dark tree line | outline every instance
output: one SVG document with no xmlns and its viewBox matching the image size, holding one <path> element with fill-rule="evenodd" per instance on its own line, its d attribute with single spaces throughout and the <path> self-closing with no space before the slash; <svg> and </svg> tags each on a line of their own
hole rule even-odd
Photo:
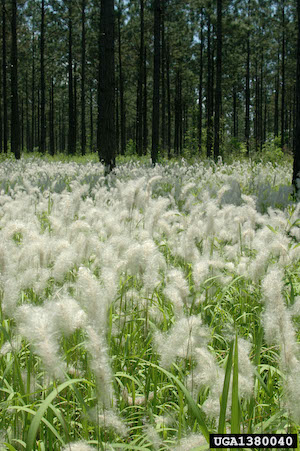
<svg viewBox="0 0 300 451">
<path fill-rule="evenodd" d="M 116 155 L 134 152 L 141 156 L 151 151 L 152 163 L 156 163 L 160 155 L 180 155 L 185 153 L 216 158 L 230 152 L 252 155 L 257 152 L 263 152 L 271 146 L 294 154 L 294 184 L 299 166 L 299 78 L 299 45 L 297 41 L 299 30 L 299 0 L 218 0 L 214 2 L 207 0 L 134 0 L 130 2 L 107 0 L 81 0 L 77 2 L 70 0 L 2 0 L 0 133 L 0 150 L 6 154 L 10 149 L 18 159 L 22 151 L 65 152 L 71 155 L 96 150 L 108 173 L 114 166 Z"/>
</svg>

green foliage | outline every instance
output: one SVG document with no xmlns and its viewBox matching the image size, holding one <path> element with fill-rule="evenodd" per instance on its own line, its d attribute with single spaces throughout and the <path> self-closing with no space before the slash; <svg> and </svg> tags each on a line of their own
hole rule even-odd
<svg viewBox="0 0 300 451">
<path fill-rule="evenodd" d="M 281 148 L 281 137 L 279 136 L 274 138 L 270 137 L 267 140 L 262 146 L 262 150 L 252 154 L 253 159 L 258 162 L 260 161 L 264 163 L 269 162 L 273 164 L 282 164 L 284 160 L 291 159 L 290 155 L 285 155 Z"/>
<path fill-rule="evenodd" d="M 130 156 L 135 155 L 136 155 L 136 143 L 132 140 L 134 139 L 129 139 L 126 145 L 126 155 Z"/>
</svg>

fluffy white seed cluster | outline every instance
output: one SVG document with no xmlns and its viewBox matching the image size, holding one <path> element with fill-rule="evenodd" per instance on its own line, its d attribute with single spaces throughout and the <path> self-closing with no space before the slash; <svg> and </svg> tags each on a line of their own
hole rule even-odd
<svg viewBox="0 0 300 451">
<path fill-rule="evenodd" d="M 95 449 L 94 447 L 90 445 L 85 441 L 78 441 L 76 442 L 72 442 L 68 444 L 63 448 L 62 447 L 62 451 L 94 451 Z"/>
<path fill-rule="evenodd" d="M 265 304 L 265 310 L 262 318 L 266 339 L 271 344 L 276 344 L 280 347 L 281 367 L 286 376 L 285 381 L 285 397 L 286 405 L 293 417 L 294 421 L 300 422 L 300 406 L 299 373 L 300 369 L 299 350 L 299 344 L 296 339 L 296 333 L 291 317 L 299 315 L 299 297 L 296 298 L 294 305 L 290 308 L 287 307 L 283 296 L 283 281 L 284 275 L 281 269 L 274 267 L 268 272 L 263 281 L 263 289 Z"/>
</svg>

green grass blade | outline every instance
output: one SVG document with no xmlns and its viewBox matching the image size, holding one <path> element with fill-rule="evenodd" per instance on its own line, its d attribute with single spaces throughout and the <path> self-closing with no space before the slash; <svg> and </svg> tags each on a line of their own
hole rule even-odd
<svg viewBox="0 0 300 451">
<path fill-rule="evenodd" d="M 227 405 L 229 388 L 230 382 L 230 378 L 232 366 L 234 341 L 232 340 L 231 344 L 230 345 L 228 357 L 225 374 L 222 395 L 221 400 L 220 413 L 218 429 L 218 433 L 225 433 L 225 422 Z"/>
<path fill-rule="evenodd" d="M 234 354 L 233 370 L 232 393 L 232 398 L 231 421 L 231 433 L 238 434 L 240 433 L 240 413 L 238 387 L 238 340 L 236 335 Z"/>
<path fill-rule="evenodd" d="M 168 371 L 155 364 L 150 362 L 151 366 L 156 368 L 163 373 L 170 379 L 174 381 L 178 387 L 184 394 L 189 406 L 198 422 L 201 431 L 208 443 L 209 443 L 209 434 L 210 434 L 205 422 L 205 418 L 204 414 L 200 408 L 196 403 L 189 392 L 179 379 L 174 375 Z"/>
<path fill-rule="evenodd" d="M 65 444 L 65 442 L 63 439 L 53 426 L 47 419 L 42 417 L 41 420 L 47 427 L 56 437 L 61 443 L 64 447 Z M 18 411 L 23 411 L 32 415 L 36 415 L 36 412 L 32 409 L 26 406 L 10 406 L 10 409 L 14 409 Z M 51 409 L 55 409 L 50 402 L 49 406 Z"/>
<path fill-rule="evenodd" d="M 10 444 L 6 442 L 3 442 L 3 443 L 7 448 L 9 451 L 17 451 L 15 447 Z"/>
<path fill-rule="evenodd" d="M 49 406 L 58 394 L 67 387 L 72 384 L 85 381 L 82 379 L 74 379 L 65 382 L 61 384 L 50 393 L 40 406 L 33 419 L 29 429 L 27 441 L 26 446 L 26 451 L 32 451 L 34 448 L 34 444 L 37 433 L 39 426 L 44 414 Z"/>
</svg>

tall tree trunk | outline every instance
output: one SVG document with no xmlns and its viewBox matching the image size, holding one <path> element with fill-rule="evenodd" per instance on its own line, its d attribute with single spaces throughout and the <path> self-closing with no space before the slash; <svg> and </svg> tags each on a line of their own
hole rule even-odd
<svg viewBox="0 0 300 451">
<path fill-rule="evenodd" d="M 254 128 L 255 144 L 255 148 L 256 152 L 258 150 L 259 132 L 259 95 L 260 89 L 258 73 L 258 62 L 256 57 L 255 66 L 255 109 Z"/>
<path fill-rule="evenodd" d="M 234 85 L 233 90 L 233 127 L 233 137 L 236 138 L 237 138 L 237 96 L 236 85 Z"/>
<path fill-rule="evenodd" d="M 0 97 L 0 153 L 4 152 L 3 151 L 3 126 L 2 109 L 2 97 Z M 2 86 L 2 74 L 0 71 L 0 86 Z"/>
<path fill-rule="evenodd" d="M 275 101 L 274 110 L 274 137 L 277 137 L 279 132 L 279 71 L 280 71 L 279 67 L 280 63 L 279 50 L 278 51 L 278 60 L 277 73 L 275 77 L 275 96 L 274 103 Z"/>
<path fill-rule="evenodd" d="M 267 91 L 265 88 L 264 96 L 265 100 L 264 107 L 264 112 L 263 129 L 263 142 L 265 143 L 267 139 L 267 135 L 268 129 L 267 131 L 268 126 L 267 122 L 268 112 L 267 106 L 269 102 L 268 100 L 268 96 Z"/>
<path fill-rule="evenodd" d="M 284 137 L 285 131 L 285 7 L 284 0 L 282 0 L 282 57 L 281 64 L 282 83 L 281 108 L 281 146 L 282 150 L 284 148 L 285 140 L 285 135 Z"/>
<path fill-rule="evenodd" d="M 2 67 L 3 75 L 2 73 L 3 95 L 3 147 L 4 153 L 7 153 L 8 129 L 8 121 L 7 90 L 7 72 L 6 49 L 6 19 L 5 0 L 2 0 Z"/>
<path fill-rule="evenodd" d="M 264 82 L 263 77 L 263 53 L 261 53 L 261 57 L 260 76 L 260 100 L 259 119 L 259 136 L 260 140 L 259 145 L 261 151 L 262 149 L 264 139 L 263 130 L 263 83 Z"/>
<path fill-rule="evenodd" d="M 22 96 L 21 105 L 21 145 L 20 147 L 22 153 L 24 149 L 24 100 Z"/>
<path fill-rule="evenodd" d="M 54 123 L 54 86 L 53 77 L 51 77 L 51 81 L 50 96 L 49 95 L 50 101 L 49 122 L 50 126 L 49 135 L 50 140 L 49 141 L 50 147 L 49 149 L 52 156 L 55 154 L 55 142 Z"/>
<path fill-rule="evenodd" d="M 121 142 L 121 155 L 125 155 L 126 145 L 126 116 L 124 98 L 124 80 L 123 71 L 122 58 L 121 35 L 121 9 L 119 9 L 118 14 L 118 45 L 119 67 L 119 78 L 120 100 L 120 120 Z"/>
<path fill-rule="evenodd" d="M 26 70 L 25 84 L 25 88 L 26 106 L 26 151 L 28 152 L 30 148 L 30 133 L 29 114 L 29 101 L 28 82 L 28 71 Z"/>
<path fill-rule="evenodd" d="M 12 8 L 11 31 L 11 149 L 14 154 L 16 159 L 20 159 L 20 124 L 18 98 L 18 67 L 17 44 L 17 0 L 12 0 L 11 3 Z"/>
<path fill-rule="evenodd" d="M 245 138 L 246 144 L 247 154 L 249 157 L 250 151 L 250 32 L 248 29 L 247 38 L 247 48 L 246 71 L 246 78 L 245 101 L 246 105 L 245 112 Z M 248 0 L 248 19 L 250 16 L 250 0 Z"/>
<path fill-rule="evenodd" d="M 202 126 L 203 110 L 202 106 L 203 100 L 203 29 L 204 25 L 203 20 L 203 8 L 201 8 L 201 22 L 200 43 L 200 57 L 199 78 L 199 94 L 198 115 L 198 149 L 200 155 L 202 151 Z"/>
<path fill-rule="evenodd" d="M 45 73 L 44 60 L 45 38 L 45 2 L 46 1 L 42 0 L 41 7 L 41 35 L 40 58 L 40 63 L 41 85 L 41 132 L 40 151 L 44 154 L 46 150 L 46 127 L 45 104 Z"/>
<path fill-rule="evenodd" d="M 93 112 L 93 99 L 92 88 L 90 88 L 90 149 L 92 153 L 94 150 L 94 129 Z"/>
<path fill-rule="evenodd" d="M 100 121 L 101 106 L 100 101 L 101 101 L 100 97 L 101 69 L 101 30 L 100 25 L 101 17 L 100 19 L 101 13 L 101 5 L 100 8 L 99 24 L 98 35 L 98 63 L 97 94 L 97 120 L 96 127 L 97 125 L 96 138 L 96 145 L 97 151 L 99 154 L 101 144 Z"/>
<path fill-rule="evenodd" d="M 210 15 L 208 15 L 207 34 L 207 82 L 206 103 L 207 125 L 207 141 L 206 145 L 207 149 L 207 157 L 211 157 L 212 151 L 212 113 L 213 115 L 212 106 L 213 86 L 212 67 L 213 61 L 212 57 L 211 44 L 211 26 Z"/>
<path fill-rule="evenodd" d="M 35 104 L 35 49 L 34 34 L 33 32 L 32 39 L 32 85 L 31 90 L 32 88 L 31 95 L 32 116 L 31 121 L 32 119 L 31 136 L 31 143 L 30 150 L 33 151 L 36 143 L 35 138 L 36 133 Z"/>
<path fill-rule="evenodd" d="M 180 134 L 180 116 L 179 105 L 180 99 L 179 101 L 180 91 L 180 75 L 179 70 L 178 68 L 176 72 L 175 87 L 175 93 L 174 106 L 175 114 L 174 121 L 175 119 L 174 126 L 174 151 L 177 157 L 179 154 L 179 150 L 180 144 L 179 146 Z"/>
<path fill-rule="evenodd" d="M 182 95 L 182 78 L 180 73 L 179 75 L 179 90 L 178 95 L 179 93 L 178 103 L 179 123 L 179 148 L 180 154 L 182 154 L 183 148 L 183 114 Z"/>
<path fill-rule="evenodd" d="M 165 153 L 166 143 L 166 132 L 165 134 L 166 128 L 166 49 L 165 28 L 165 24 L 166 4 L 166 0 L 162 0 L 161 31 L 161 48 L 162 52 L 161 59 L 161 76 L 162 80 L 161 85 L 161 100 L 162 98 L 161 107 L 161 144 L 162 152 Z"/>
<path fill-rule="evenodd" d="M 37 95 L 38 93 L 37 104 L 37 120 L 36 133 L 37 131 L 35 142 L 36 140 L 36 147 L 38 147 L 40 142 L 40 108 L 39 109 L 40 103 L 40 86 L 38 89 Z"/>
<path fill-rule="evenodd" d="M 65 102 L 63 102 L 62 105 L 62 152 L 65 152 L 66 148 L 66 129 L 65 112 Z"/>
<path fill-rule="evenodd" d="M 116 96 L 115 101 L 116 113 L 115 111 L 116 123 L 116 155 L 119 155 L 120 151 L 120 130 L 119 111 L 119 90 L 116 88 L 115 92 Z M 116 84 L 118 85 L 118 83 L 116 80 Z"/>
<path fill-rule="evenodd" d="M 152 120 L 152 145 L 151 154 L 152 164 L 155 165 L 157 160 L 159 141 L 159 113 L 160 75 L 160 37 L 161 15 L 161 0 L 154 0 L 154 58 L 153 81 L 153 97 Z"/>
<path fill-rule="evenodd" d="M 221 84 L 222 80 L 222 0 L 217 0 L 217 50 L 216 73 L 216 80 L 215 103 L 215 128 L 214 151 L 214 158 L 216 161 L 220 153 L 220 118 L 222 102 L 222 88 Z"/>
<path fill-rule="evenodd" d="M 86 0 L 82 0 L 81 7 L 82 34 L 82 40 L 81 45 L 82 43 L 81 64 L 81 154 L 85 156 L 86 150 L 86 123 L 85 112 L 86 114 L 85 107 L 85 76 L 86 54 L 86 41 L 85 20 L 85 16 Z"/>
<path fill-rule="evenodd" d="M 297 27 L 298 31 L 297 48 L 297 61 L 296 84 L 296 113 L 295 117 L 296 121 L 295 134 L 295 149 L 294 154 L 293 173 L 293 177 L 292 182 L 296 191 L 300 194 L 300 185 L 299 181 L 300 175 L 300 0 L 297 0 L 297 11 L 298 23 Z M 298 186 L 296 181 L 298 177 Z"/>
<path fill-rule="evenodd" d="M 169 160 L 171 157 L 171 97 L 170 76 L 170 51 L 169 46 L 168 44 L 167 49 L 166 65 L 167 79 L 166 78 L 167 86 L 167 105 L 168 125 L 167 141 L 168 151 L 168 156 Z"/>
<path fill-rule="evenodd" d="M 77 64 L 75 60 L 74 67 L 74 91 L 74 118 L 75 130 L 74 134 L 75 138 L 75 151 L 77 147 L 78 123 L 78 113 L 77 94 Z"/>
<path fill-rule="evenodd" d="M 143 129 L 143 83 L 144 79 L 143 75 L 144 65 L 143 61 L 144 55 L 144 0 L 140 0 L 140 42 L 139 57 L 138 78 L 137 97 L 136 128 L 136 146 L 137 154 L 141 156 L 143 152 L 143 135 L 142 137 Z"/>
<path fill-rule="evenodd" d="M 115 78 L 114 55 L 114 0 L 101 0 L 100 27 L 101 32 L 100 43 L 100 104 L 101 105 L 100 112 L 100 148 L 98 148 L 99 158 L 105 165 L 105 175 L 109 173 L 115 166 Z"/>
<path fill-rule="evenodd" d="M 73 65 L 72 56 L 72 25 L 73 27 L 72 18 L 72 0 L 68 0 L 68 30 L 69 34 L 68 39 L 68 73 L 68 107 L 69 105 L 68 118 L 69 125 L 68 132 L 68 155 L 74 155 L 76 150 L 75 146 L 76 138 L 75 133 L 76 135 L 76 130 L 74 108 L 74 104 L 73 81 L 73 72 L 72 63 Z"/>
<path fill-rule="evenodd" d="M 146 155 L 148 146 L 148 132 L 147 113 L 147 105 L 148 99 L 147 101 L 148 96 L 147 91 L 147 71 L 146 46 L 144 46 L 144 69 L 143 71 L 144 79 L 143 106 L 143 154 Z"/>
</svg>

